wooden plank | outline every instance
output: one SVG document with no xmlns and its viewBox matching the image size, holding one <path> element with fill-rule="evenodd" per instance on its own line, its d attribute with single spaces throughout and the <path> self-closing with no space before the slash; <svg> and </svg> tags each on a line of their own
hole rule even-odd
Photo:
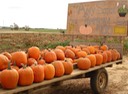
<svg viewBox="0 0 128 94">
<path fill-rule="evenodd" d="M 52 84 L 56 82 L 62 81 L 67 79 L 71 79 L 72 78 L 80 75 L 83 74 L 93 71 L 94 71 L 101 68 L 106 67 L 110 65 L 115 64 L 121 62 L 122 62 L 122 60 L 118 60 L 116 61 L 110 62 L 105 64 L 99 65 L 101 66 L 96 66 L 87 70 L 85 70 L 73 69 L 75 70 L 71 73 L 73 74 L 67 75 L 65 75 L 61 77 L 56 77 L 51 80 L 44 80 L 43 82 L 39 83 L 33 83 L 32 85 L 28 86 L 18 86 L 17 88 L 10 90 L 5 90 L 1 88 L 0 90 L 0 94 L 12 94 L 24 91 L 29 90 L 33 88 L 34 88 L 38 87 Z"/>
</svg>

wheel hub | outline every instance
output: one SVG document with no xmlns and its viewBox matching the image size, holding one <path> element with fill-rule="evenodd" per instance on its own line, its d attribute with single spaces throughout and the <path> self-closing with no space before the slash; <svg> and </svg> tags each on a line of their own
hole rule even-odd
<svg viewBox="0 0 128 94">
<path fill-rule="evenodd" d="M 101 88 L 104 88 L 106 83 L 106 77 L 104 73 L 100 73 L 102 74 L 100 75 L 98 80 L 99 84 L 100 89 Z"/>
</svg>

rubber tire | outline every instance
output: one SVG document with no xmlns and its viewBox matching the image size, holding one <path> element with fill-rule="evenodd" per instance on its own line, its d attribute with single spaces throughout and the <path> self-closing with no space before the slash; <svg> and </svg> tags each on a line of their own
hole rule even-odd
<svg viewBox="0 0 128 94">
<path fill-rule="evenodd" d="M 104 93 L 105 90 L 108 84 L 108 74 L 105 68 L 100 69 L 98 70 L 93 72 L 91 78 L 90 83 L 92 91 L 93 89 L 94 94 L 99 94 Z M 100 78 L 101 76 L 104 78 L 105 78 L 103 83 L 104 83 L 102 87 L 101 88 L 98 80 L 99 76 Z M 104 76 L 105 77 L 103 77 L 103 76 Z M 102 84 L 102 81 L 101 82 Z"/>
</svg>

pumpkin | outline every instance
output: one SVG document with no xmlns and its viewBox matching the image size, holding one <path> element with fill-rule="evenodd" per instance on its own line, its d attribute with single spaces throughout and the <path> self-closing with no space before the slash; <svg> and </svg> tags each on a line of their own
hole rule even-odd
<svg viewBox="0 0 128 94">
<path fill-rule="evenodd" d="M 81 50 L 81 45 L 76 45 L 75 48 Z"/>
<path fill-rule="evenodd" d="M 91 54 L 95 54 L 95 50 L 96 52 L 95 47 L 91 46 L 89 46 L 87 47 L 90 53 Z"/>
<path fill-rule="evenodd" d="M 108 50 L 108 46 L 104 44 L 105 45 L 100 46 L 100 48 L 101 50 L 106 51 Z"/>
<path fill-rule="evenodd" d="M 83 50 L 81 51 L 84 51 L 88 54 L 90 54 L 90 52 L 88 48 L 86 47 L 85 47 L 81 49 Z"/>
<path fill-rule="evenodd" d="M 73 63 L 77 63 L 79 59 L 78 57 L 78 59 L 74 59 L 73 62 Z"/>
<path fill-rule="evenodd" d="M 45 64 L 45 60 L 41 58 L 42 59 L 37 60 L 37 62 L 38 64 L 43 65 Z"/>
<path fill-rule="evenodd" d="M 96 52 L 96 54 L 99 53 L 103 53 L 103 50 L 96 50 L 95 54 Z"/>
<path fill-rule="evenodd" d="M 11 68 L 16 70 L 17 72 L 19 69 L 19 67 L 15 65 L 11 65 Z"/>
<path fill-rule="evenodd" d="M 91 67 L 91 63 L 90 59 L 86 58 L 79 58 L 77 61 L 77 67 L 81 70 L 86 70 L 90 68 Z"/>
<path fill-rule="evenodd" d="M 77 52 L 81 51 L 81 49 L 74 47 L 72 48 L 68 48 L 73 52 L 74 52 L 75 55 L 77 55 Z"/>
<path fill-rule="evenodd" d="M 112 54 L 112 61 L 114 61 L 118 59 L 118 54 L 116 49 L 111 49 L 113 50 L 110 50 Z"/>
<path fill-rule="evenodd" d="M 1 72 L 3 71 L 0 71 L 0 85 L 1 83 Z"/>
<path fill-rule="evenodd" d="M 95 50 L 100 50 L 100 49 L 99 45 L 94 45 L 93 48 L 94 46 Z"/>
<path fill-rule="evenodd" d="M 28 56 L 29 58 L 33 58 L 37 60 L 38 59 L 40 58 L 41 54 L 40 53 L 40 49 L 38 47 L 34 46 L 32 48 L 31 46 L 28 50 Z"/>
<path fill-rule="evenodd" d="M 88 54 L 84 51 L 78 51 L 76 54 L 77 59 L 78 58 L 82 57 L 86 57 L 87 55 Z"/>
<path fill-rule="evenodd" d="M 66 61 L 71 61 L 69 62 L 73 63 L 73 60 L 70 58 L 65 58 Z"/>
<path fill-rule="evenodd" d="M 58 60 L 64 60 L 65 59 L 65 55 L 63 51 L 60 49 L 55 49 L 54 52 L 56 53 L 57 59 Z"/>
<path fill-rule="evenodd" d="M 44 79 L 44 67 L 41 65 L 37 65 L 35 62 L 31 67 L 33 71 L 34 75 L 34 82 L 42 82 Z"/>
<path fill-rule="evenodd" d="M 27 56 L 25 52 L 23 51 L 16 51 L 18 52 L 13 52 L 12 55 L 12 61 L 13 65 L 15 62 L 17 66 L 20 67 L 22 66 L 21 63 L 26 64 L 27 64 Z"/>
<path fill-rule="evenodd" d="M 45 49 L 41 51 L 41 58 L 43 58 L 44 60 L 44 56 L 46 52 L 49 52 L 47 51 L 49 50 Z M 40 59 L 40 58 L 39 57 L 39 59 Z"/>
<path fill-rule="evenodd" d="M 72 73 L 73 69 L 73 63 L 72 62 L 68 60 L 65 60 L 61 63 L 63 63 L 64 69 L 65 70 L 64 74 L 68 75 Z"/>
<path fill-rule="evenodd" d="M 85 35 L 93 33 L 92 32 L 92 27 L 88 25 L 85 24 L 85 26 L 83 25 L 80 26 L 79 31 L 81 34 L 85 34 Z"/>
<path fill-rule="evenodd" d="M 30 66 L 35 63 L 37 63 L 36 59 L 32 58 L 28 58 L 27 61 L 27 65 Z"/>
<path fill-rule="evenodd" d="M 11 62 L 12 58 L 12 57 L 10 53 L 8 52 L 3 52 L 2 54 L 6 56 Z"/>
<path fill-rule="evenodd" d="M 75 59 L 75 54 L 72 50 L 68 49 L 66 49 L 65 52 L 65 57 L 68 58 Z"/>
<path fill-rule="evenodd" d="M 65 47 L 61 46 L 57 46 L 56 49 L 60 49 L 64 52 L 65 51 Z"/>
<path fill-rule="evenodd" d="M 9 59 L 4 55 L 2 54 L 0 54 L 0 70 L 6 69 L 8 66 Z"/>
<path fill-rule="evenodd" d="M 117 59 L 120 59 L 121 58 L 121 54 L 117 51 Z"/>
<path fill-rule="evenodd" d="M 96 65 L 101 65 L 103 61 L 103 56 L 100 54 L 95 54 L 96 60 Z"/>
<path fill-rule="evenodd" d="M 18 85 L 23 86 L 27 86 L 32 84 L 34 80 L 34 75 L 33 70 L 28 66 L 27 68 L 24 64 L 24 66 L 18 70 L 19 76 L 19 78 Z"/>
<path fill-rule="evenodd" d="M 112 60 L 112 54 L 110 50 L 108 50 L 104 52 L 108 53 L 107 54 L 108 58 L 107 62 L 113 61 Z"/>
<path fill-rule="evenodd" d="M 88 55 L 87 54 L 87 58 L 91 61 L 91 67 L 94 67 L 96 64 L 96 56 L 92 54 Z"/>
<path fill-rule="evenodd" d="M 16 88 L 18 83 L 19 77 L 19 76 L 18 72 L 14 69 L 13 70 L 10 66 L 10 64 L 9 62 L 8 68 L 2 71 L 0 76 L 1 82 L 2 87 L 5 89 L 12 89 Z"/>
<path fill-rule="evenodd" d="M 63 76 L 65 71 L 64 68 L 64 67 L 61 61 L 56 61 L 52 62 L 52 63 L 55 69 L 55 77 L 59 77 Z"/>
<path fill-rule="evenodd" d="M 53 65 L 51 64 L 45 64 L 44 67 L 44 79 L 49 80 L 54 78 L 55 74 L 55 69 Z"/>
<path fill-rule="evenodd" d="M 107 63 L 108 57 L 107 53 L 105 51 L 102 53 L 101 54 L 103 57 L 103 63 Z"/>
<path fill-rule="evenodd" d="M 67 45 L 66 47 L 65 45 L 65 50 L 68 49 L 72 49 L 74 47 L 71 45 Z"/>
<path fill-rule="evenodd" d="M 58 59 L 57 58 L 57 57 L 54 51 L 52 50 L 48 50 L 48 51 L 44 53 L 44 61 L 45 59 L 46 63 L 50 63 Z"/>
</svg>

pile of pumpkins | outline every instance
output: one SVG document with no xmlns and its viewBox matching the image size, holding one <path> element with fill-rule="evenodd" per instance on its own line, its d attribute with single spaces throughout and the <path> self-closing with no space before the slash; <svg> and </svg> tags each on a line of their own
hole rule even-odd
<svg viewBox="0 0 128 94">
<path fill-rule="evenodd" d="M 73 64 L 76 63 L 79 69 L 82 70 L 86 70 L 92 67 L 94 67 L 108 62 L 117 60 L 121 58 L 120 53 L 115 49 L 109 49 L 107 45 L 97 46 L 77 45 L 79 46 L 58 46 L 54 49 L 46 49 L 40 50 L 38 47 L 34 46 L 30 47 L 26 52 L 24 51 L 18 51 L 10 53 L 8 52 L 2 52 L 0 55 L 0 83 L 3 89 L 13 89 L 17 87 L 18 86 L 27 86 L 32 84 L 41 82 L 45 80 L 49 80 L 54 78 L 55 77 L 60 77 L 64 75 L 70 75 L 73 71 Z"/>
</svg>

